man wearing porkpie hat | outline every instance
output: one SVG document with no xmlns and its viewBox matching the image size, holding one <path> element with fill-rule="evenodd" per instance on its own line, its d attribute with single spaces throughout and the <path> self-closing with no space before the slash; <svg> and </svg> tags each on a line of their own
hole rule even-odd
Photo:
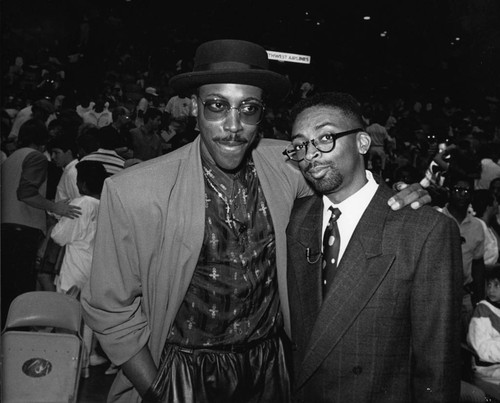
<svg viewBox="0 0 500 403">
<path fill-rule="evenodd" d="M 287 142 L 259 138 L 259 126 L 267 100 L 281 100 L 287 95 L 290 85 L 286 78 L 268 69 L 267 52 L 260 46 L 246 41 L 217 40 L 201 44 L 195 55 L 194 71 L 173 77 L 169 83 L 179 94 L 191 90 L 193 113 L 197 117 L 200 135 L 191 143 L 169 154 L 134 166 L 108 179 L 102 193 L 91 279 L 81 295 L 86 321 L 95 331 L 102 347 L 111 360 L 122 369 L 111 387 L 109 401 L 151 402 L 289 402 L 289 379 L 285 357 L 284 341 L 290 329 L 286 274 L 285 232 L 294 198 L 312 194 L 299 170 L 286 162 L 282 154 Z M 406 200 L 398 199 L 401 205 L 417 199 L 417 192 L 406 192 Z"/>
</svg>

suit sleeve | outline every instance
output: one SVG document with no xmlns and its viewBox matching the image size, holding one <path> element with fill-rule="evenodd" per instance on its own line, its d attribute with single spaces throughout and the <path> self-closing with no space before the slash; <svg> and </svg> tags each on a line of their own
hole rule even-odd
<svg viewBox="0 0 500 403">
<path fill-rule="evenodd" d="M 142 293 L 137 252 L 139 248 L 134 232 L 134 224 L 113 185 L 113 181 L 106 179 L 100 203 L 94 252 L 90 279 L 82 293 L 82 305 L 86 322 L 95 332 L 100 343 L 106 353 L 115 364 L 120 365 L 130 359 L 146 345 L 150 333 L 146 317 L 141 308 L 141 299 Z"/>
<path fill-rule="evenodd" d="M 422 247 L 413 282 L 411 300 L 411 306 L 413 391 L 415 402 L 459 402 L 461 372 L 460 367 L 460 314 L 462 295 L 462 259 L 458 226 L 448 217 L 438 217 L 428 234 L 427 238 Z"/>
</svg>

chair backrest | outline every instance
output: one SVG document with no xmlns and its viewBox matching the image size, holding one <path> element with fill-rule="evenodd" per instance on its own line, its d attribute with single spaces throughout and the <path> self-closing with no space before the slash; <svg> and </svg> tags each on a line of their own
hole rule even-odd
<svg viewBox="0 0 500 403">
<path fill-rule="evenodd" d="M 82 313 L 81 306 L 78 300 L 72 296 L 51 291 L 35 291 L 25 293 L 15 298 L 10 305 L 4 331 L 10 328 L 33 326 L 41 326 L 61 328 L 74 332 L 81 336 Z"/>
</svg>

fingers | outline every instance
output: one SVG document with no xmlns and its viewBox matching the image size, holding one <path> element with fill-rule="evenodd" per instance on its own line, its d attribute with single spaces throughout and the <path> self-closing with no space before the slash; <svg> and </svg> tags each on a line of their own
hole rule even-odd
<svg viewBox="0 0 500 403">
<path fill-rule="evenodd" d="M 71 218 L 75 218 L 81 215 L 81 208 L 77 206 L 69 205 L 68 206 L 68 214 L 67 216 Z"/>
<path fill-rule="evenodd" d="M 426 204 L 428 204 L 431 202 L 431 198 L 429 194 L 420 184 L 416 183 L 409 185 L 401 186 L 401 183 L 397 183 L 395 187 L 400 189 L 403 188 L 399 192 L 388 200 L 388 204 L 393 210 L 397 210 L 405 206 L 410 205 L 413 209 L 417 209 Z"/>
<path fill-rule="evenodd" d="M 60 205 L 60 211 L 57 213 L 61 216 L 71 218 L 76 218 L 81 215 L 81 208 L 78 206 L 71 205 L 66 203 L 66 201 L 61 201 L 59 207 Z"/>
</svg>

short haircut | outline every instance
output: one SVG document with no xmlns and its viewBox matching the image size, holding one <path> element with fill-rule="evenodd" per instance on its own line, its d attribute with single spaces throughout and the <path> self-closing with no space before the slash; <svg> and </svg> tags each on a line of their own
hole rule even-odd
<svg viewBox="0 0 500 403">
<path fill-rule="evenodd" d="M 350 94 L 339 92 L 322 92 L 301 100 L 291 109 L 291 122 L 294 123 L 298 115 L 306 109 L 317 106 L 325 106 L 340 110 L 346 117 L 354 121 L 356 125 L 361 128 L 365 128 L 365 123 L 362 117 L 362 111 L 360 103 Z"/>
<path fill-rule="evenodd" d="M 144 123 L 148 123 L 148 121 L 154 119 L 159 116 L 163 116 L 163 114 L 160 109 L 154 108 L 148 108 L 145 113 L 143 119 L 144 119 Z"/>
<path fill-rule="evenodd" d="M 486 282 L 488 282 L 496 279 L 496 280 L 500 281 L 500 266 L 495 266 L 486 270 L 485 271 L 485 278 Z"/>
<path fill-rule="evenodd" d="M 39 119 L 33 118 L 28 120 L 22 124 L 19 130 L 17 142 L 19 148 L 22 147 L 27 147 L 33 144 L 39 146 L 46 145 L 48 141 L 49 137 L 49 133 L 47 128 L 44 122 Z"/>
<path fill-rule="evenodd" d="M 85 160 L 79 162 L 76 164 L 77 174 L 77 180 L 83 183 L 85 183 L 89 191 L 93 194 L 100 194 L 102 190 L 105 179 L 110 175 L 108 175 L 104 166 L 101 162 L 97 161 L 89 161 Z"/>
<path fill-rule="evenodd" d="M 77 154 L 77 150 L 76 137 L 72 136 L 62 133 L 57 135 L 50 140 L 48 144 L 48 148 L 51 153 L 53 149 L 59 148 L 66 153 L 69 149 L 75 158 Z"/>
<path fill-rule="evenodd" d="M 120 147 L 124 145 L 125 141 L 124 141 L 119 133 L 115 128 L 109 125 L 99 129 L 99 133 L 98 134 L 100 147 L 107 150 L 113 150 Z"/>
<path fill-rule="evenodd" d="M 458 172 L 449 172 L 447 176 L 448 181 L 447 182 L 449 187 L 453 187 L 454 186 L 459 182 L 464 182 L 468 183 L 471 191 L 474 189 L 474 178 L 466 174 Z"/>
<path fill-rule="evenodd" d="M 482 217 L 487 207 L 493 205 L 494 201 L 494 197 L 491 191 L 484 189 L 478 189 L 473 192 L 472 200 L 471 204 L 477 216 Z"/>
<path fill-rule="evenodd" d="M 99 130 L 96 126 L 92 125 L 93 126 L 86 127 L 78 136 L 76 140 L 77 146 L 82 149 L 83 149 L 86 154 L 89 154 L 93 152 L 98 150 L 99 146 Z"/>
<path fill-rule="evenodd" d="M 112 118 L 113 122 L 116 122 L 120 116 L 128 115 L 129 114 L 129 110 L 125 107 L 123 106 L 118 106 L 112 109 Z"/>
</svg>

